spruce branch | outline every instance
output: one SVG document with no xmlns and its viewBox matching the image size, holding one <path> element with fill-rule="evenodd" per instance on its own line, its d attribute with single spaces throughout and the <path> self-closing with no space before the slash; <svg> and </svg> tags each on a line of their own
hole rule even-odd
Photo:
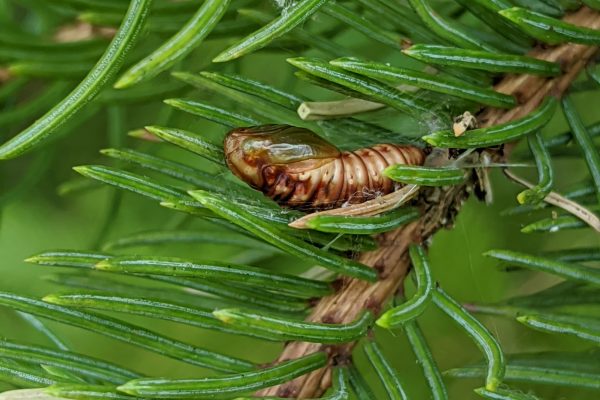
<svg viewBox="0 0 600 400">
<path fill-rule="evenodd" d="M 367 309 L 378 315 L 383 307 L 402 285 L 409 269 L 408 249 L 410 244 L 424 242 L 442 227 L 450 226 L 461 205 L 477 182 L 473 176 L 463 184 L 454 186 L 443 192 L 431 189 L 423 192 L 417 201 L 425 213 L 422 218 L 399 229 L 379 236 L 380 247 L 374 251 L 362 253 L 358 261 L 379 270 L 380 280 L 373 284 L 355 279 L 345 279 L 339 292 L 321 299 L 307 320 L 312 322 L 339 323 L 349 323 Z M 494 87 L 501 93 L 516 95 L 520 105 L 510 110 L 488 108 L 482 111 L 478 117 L 482 127 L 488 127 L 523 117 L 539 106 L 547 95 L 560 97 L 566 92 L 574 80 L 596 53 L 599 48 L 575 44 L 564 44 L 549 48 L 541 46 L 528 53 L 532 57 L 561 64 L 563 72 L 561 76 L 551 79 L 532 75 L 508 75 Z M 319 397 L 331 384 L 331 368 L 338 361 L 349 357 L 356 342 L 332 347 L 314 343 L 290 342 L 279 357 L 279 361 L 294 359 L 325 349 L 329 355 L 329 365 L 287 383 L 260 391 L 257 395 L 268 396 L 310 398 Z M 564 17 L 564 21 L 583 27 L 600 29 L 600 13 L 587 7 L 582 8 Z M 503 150 L 487 149 L 494 160 L 505 162 L 514 145 L 506 145 Z"/>
</svg>

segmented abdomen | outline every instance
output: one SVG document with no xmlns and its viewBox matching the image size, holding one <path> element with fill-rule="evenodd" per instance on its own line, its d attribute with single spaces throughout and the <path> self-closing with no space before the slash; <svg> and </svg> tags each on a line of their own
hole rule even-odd
<svg viewBox="0 0 600 400">
<path fill-rule="evenodd" d="M 372 147 L 349 152 L 341 152 L 339 156 L 331 161 L 316 168 L 297 173 L 290 172 L 285 166 L 271 165 L 263 167 L 263 185 L 260 189 L 267 195 L 281 204 L 296 208 L 312 208 L 319 209 L 337 207 L 351 203 L 360 203 L 394 191 L 399 185 L 382 175 L 382 171 L 388 166 L 396 164 L 422 165 L 425 158 L 423 151 L 416 147 L 412 146 L 388 144 L 380 144 Z"/>
</svg>

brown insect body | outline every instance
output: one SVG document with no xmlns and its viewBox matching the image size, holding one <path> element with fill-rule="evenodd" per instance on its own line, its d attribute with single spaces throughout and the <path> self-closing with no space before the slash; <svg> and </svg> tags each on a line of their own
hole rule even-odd
<svg viewBox="0 0 600 400">
<path fill-rule="evenodd" d="M 389 144 L 381 144 L 353 151 L 340 151 L 334 146 L 307 129 L 284 125 L 267 125 L 255 127 L 233 129 L 225 138 L 224 147 L 228 166 L 235 175 L 280 204 L 295 208 L 322 209 L 363 202 L 393 192 L 399 185 L 381 174 L 384 168 L 396 164 L 422 165 L 425 158 L 423 151 L 415 146 Z"/>
</svg>

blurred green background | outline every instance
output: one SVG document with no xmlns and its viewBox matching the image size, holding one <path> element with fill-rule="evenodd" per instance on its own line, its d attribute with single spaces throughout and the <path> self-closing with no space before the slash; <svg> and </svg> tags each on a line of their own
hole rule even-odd
<svg viewBox="0 0 600 400">
<path fill-rule="evenodd" d="M 66 181 L 77 178 L 71 168 L 76 165 L 111 162 L 102 159 L 97 150 L 119 143 L 197 166 L 209 167 L 199 158 L 164 144 L 149 144 L 126 137 L 126 131 L 158 122 L 184 128 L 216 138 L 224 134 L 225 128 L 165 108 L 159 98 L 139 104 L 98 108 L 92 118 L 71 130 L 68 137 L 46 146 L 35 154 L 0 164 L 0 289 L 28 295 L 41 296 L 62 289 L 47 278 L 60 270 L 28 265 L 23 260 L 32 254 L 49 249 L 92 249 L 105 240 L 144 230 L 178 227 L 210 230 L 211 226 L 199 220 L 190 219 L 130 193 L 118 195 L 108 187 L 93 187 L 66 195 L 59 194 L 57 188 Z M 497 171 L 493 171 L 494 204 L 488 206 L 472 198 L 464 205 L 453 229 L 439 232 L 432 239 L 430 254 L 435 277 L 446 291 L 463 302 L 492 302 L 517 294 L 531 293 L 558 281 L 548 275 L 526 272 L 503 272 L 495 261 L 484 258 L 481 253 L 491 248 L 505 248 L 536 253 L 547 249 L 592 246 L 600 246 L 599 237 L 586 231 L 570 231 L 553 235 L 520 234 L 520 227 L 551 213 L 544 211 L 512 217 L 499 216 L 502 210 L 515 205 L 519 187 L 509 182 Z M 75 350 L 117 362 L 138 371 L 156 375 L 191 377 L 211 373 L 189 365 L 179 363 L 95 334 L 49 322 L 50 326 Z M 261 362 L 271 361 L 282 350 L 279 345 L 191 328 L 172 323 L 127 316 L 130 320 L 170 336 L 229 354 Z M 233 72 L 318 99 L 335 99 L 339 96 L 296 80 L 284 59 L 298 52 L 281 44 L 224 67 L 226 71 Z M 481 355 L 473 343 L 442 314 L 431 308 L 420 322 L 442 370 L 480 360 Z M 530 351 L 584 349 L 586 345 L 576 340 L 538 333 L 501 318 L 481 317 L 508 353 Z M 300 271 L 305 265 L 292 257 L 277 256 L 262 260 L 252 253 L 242 253 L 236 248 L 212 245 L 166 245 L 159 248 L 138 248 L 128 251 L 178 256 L 191 256 L 221 260 L 243 260 L 276 269 Z M 427 387 L 404 334 L 393 335 L 380 330 L 376 334 L 396 368 L 401 371 L 411 399 L 426 399 Z M 47 345 L 46 339 L 10 310 L 0 308 L 0 336 Z M 402 63 L 404 59 L 357 34 L 347 33 L 335 38 L 337 42 L 366 58 Z M 196 71 L 213 68 L 207 62 L 229 42 L 210 39 L 181 66 L 181 70 Z M 566 158 L 555 163 L 559 189 L 582 180 L 587 172 L 583 163 Z M 534 387 L 535 392 L 545 399 L 592 399 L 593 393 L 548 387 Z M 575 99 L 586 122 L 596 122 L 600 95 L 582 94 Z M 451 399 L 476 399 L 472 389 L 481 386 L 481 382 L 448 380 Z M 385 111 L 363 115 L 363 119 L 393 126 L 398 131 L 412 128 L 404 120 L 396 121 L 391 113 Z M 116 139 L 107 134 L 110 112 L 124 112 L 125 119 Z M 544 132 L 548 137 L 567 129 L 561 115 Z M 177 95 L 220 101 L 210 94 L 187 88 Z M 3 140 L 15 133 L 29 121 L 24 121 L 0 132 Z M 363 365 L 363 353 L 356 351 L 360 367 L 376 383 L 376 376 Z M 160 38 L 149 38 L 142 47 L 148 51 Z M 535 180 L 535 169 L 522 169 L 524 176 Z M 28 20 L 26 29 L 39 30 L 34 20 Z M 4 107 L 12 107 L 26 100 L 18 97 Z M 28 96 L 35 96 L 35 85 Z M 408 295 L 414 290 L 409 282 Z M 0 384 L 0 391 L 9 388 Z"/>
</svg>

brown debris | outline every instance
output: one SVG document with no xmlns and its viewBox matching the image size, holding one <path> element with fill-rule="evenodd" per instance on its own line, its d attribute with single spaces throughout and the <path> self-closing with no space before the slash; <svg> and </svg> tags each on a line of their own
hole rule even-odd
<svg viewBox="0 0 600 400">
<path fill-rule="evenodd" d="M 72 42 L 88 40 L 96 38 L 104 38 L 111 39 L 116 33 L 118 29 L 111 27 L 99 27 L 83 21 L 79 21 L 72 24 L 65 25 L 59 28 L 54 35 L 54 40 L 58 42 Z"/>
<path fill-rule="evenodd" d="M 478 123 L 477 118 L 468 111 L 465 111 L 464 113 L 454 119 L 453 130 L 455 137 L 462 136 L 467 130 L 474 129 L 478 128 Z"/>
<path fill-rule="evenodd" d="M 0 83 L 2 83 L 6 82 L 12 78 L 12 76 L 10 72 L 7 68 L 0 68 Z"/>
</svg>

